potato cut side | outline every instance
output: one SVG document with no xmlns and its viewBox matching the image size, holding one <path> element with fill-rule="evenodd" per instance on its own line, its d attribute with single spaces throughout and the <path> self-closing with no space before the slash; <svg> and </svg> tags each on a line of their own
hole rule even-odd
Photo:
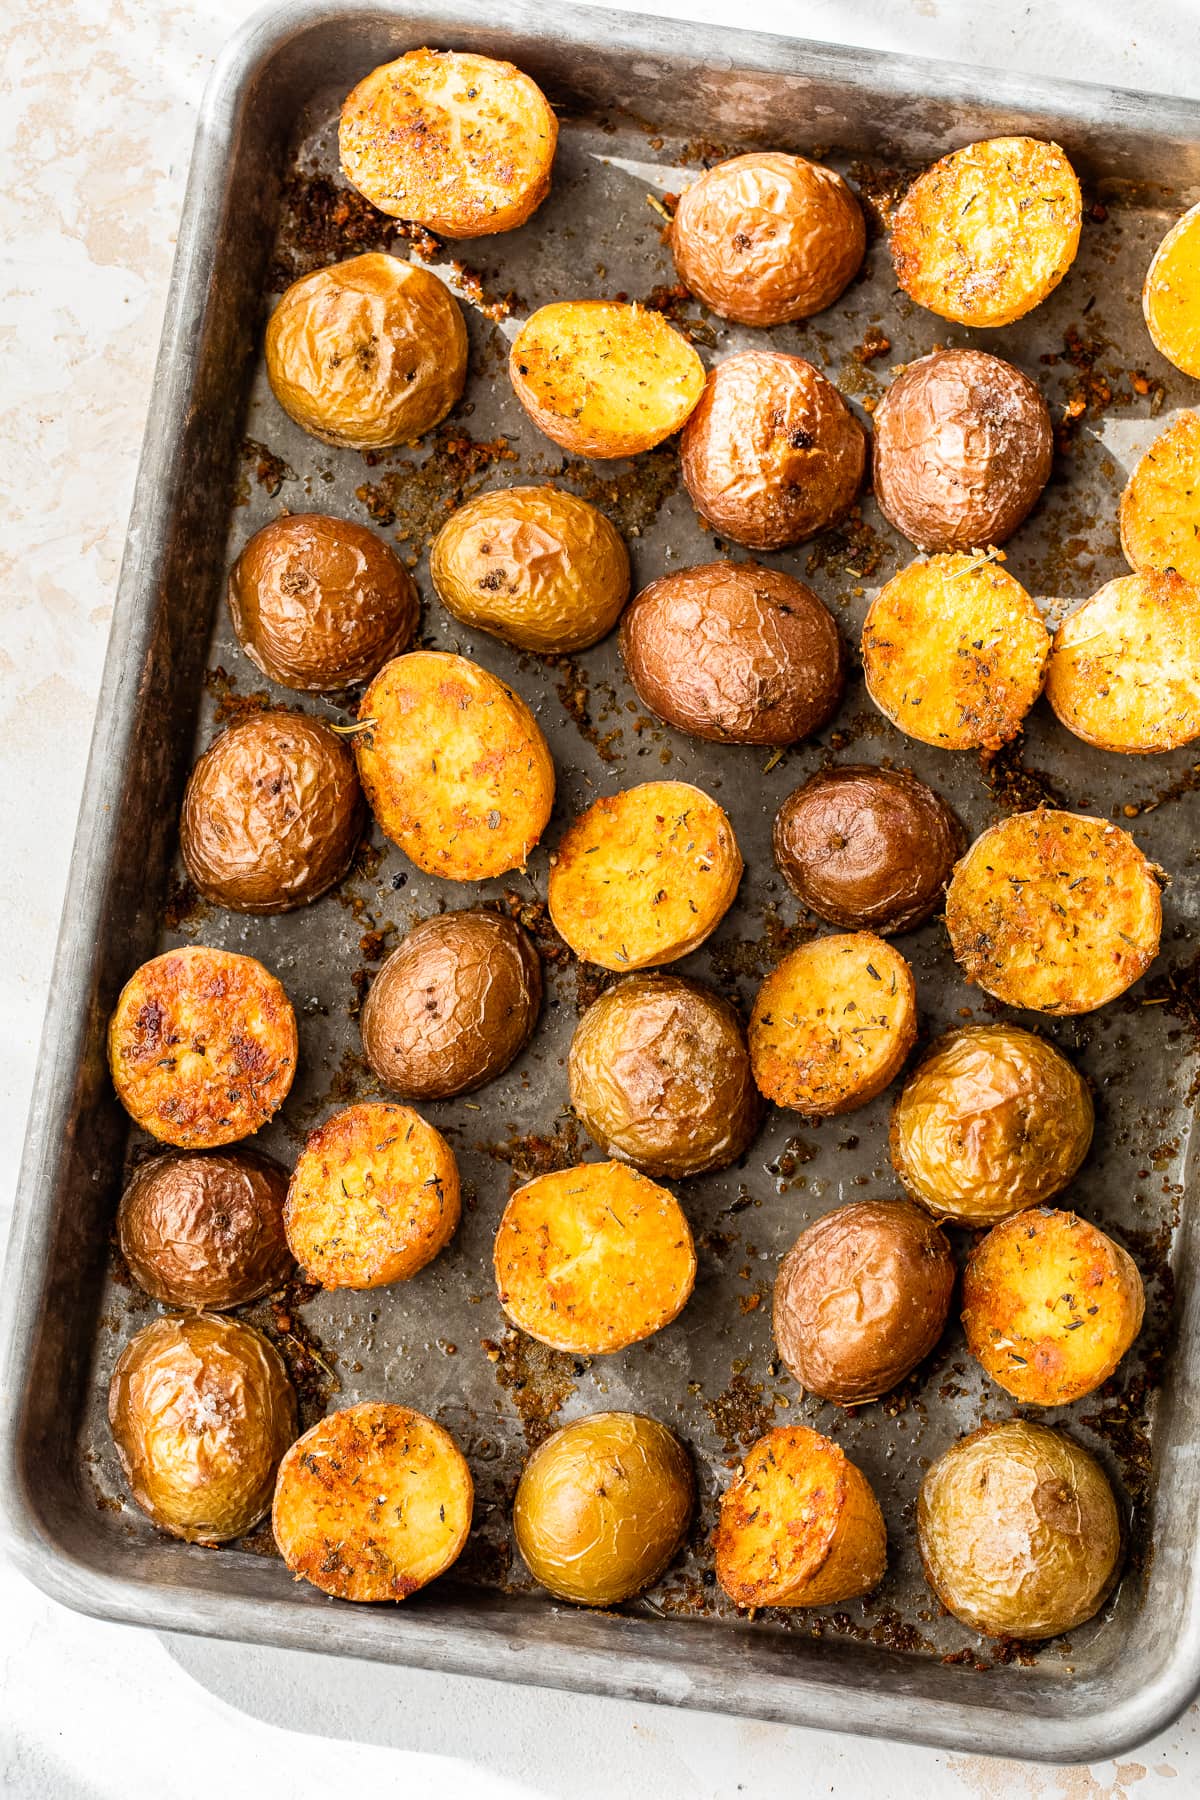
<svg viewBox="0 0 1200 1800">
<path fill-rule="evenodd" d="M 1132 754 L 1163 752 L 1200 738 L 1200 593 L 1174 572 L 1147 572 L 1114 579 L 1063 621 L 1055 635 L 1046 680 L 1046 696 L 1063 726 L 1085 741 L 1105 750 Z"/>
<path fill-rule="evenodd" d="M 401 1601 L 446 1571 L 458 1557 L 467 1541 L 473 1509 L 473 1485 L 469 1467 L 450 1433 L 425 1415 L 400 1405 L 368 1401 L 333 1413 L 322 1419 L 290 1447 L 279 1468 L 271 1517 L 276 1541 L 288 1569 L 329 1595 L 353 1601 Z"/>
<path fill-rule="evenodd" d="M 1120 523 L 1122 551 L 1134 571 L 1173 571 L 1194 585 L 1200 585 L 1200 412 L 1183 411 L 1161 432 L 1137 464 L 1121 498 Z"/>
<path fill-rule="evenodd" d="M 867 688 L 877 707 L 907 735 L 943 749 L 999 748 L 1014 736 L 1042 689 L 1051 639 L 1035 603 L 1016 580 L 983 556 L 947 552 L 909 565 L 883 587 L 869 609 L 861 638 Z"/>
<path fill-rule="evenodd" d="M 1159 352 L 1178 369 L 1191 376 L 1200 378 L 1200 204 L 1186 212 L 1166 235 L 1152 259 L 1143 287 L 1142 304 L 1149 334 Z"/>
<path fill-rule="evenodd" d="M 676 1317 L 693 1289 L 696 1261 L 691 1231 L 679 1204 L 666 1189 L 621 1163 L 583 1164 L 539 1176 L 518 1190 L 508 1202 L 495 1240 L 494 1263 L 500 1301 L 512 1322 L 551 1348 L 581 1354 L 599 1354 L 618 1350 L 652 1335 Z"/>
</svg>

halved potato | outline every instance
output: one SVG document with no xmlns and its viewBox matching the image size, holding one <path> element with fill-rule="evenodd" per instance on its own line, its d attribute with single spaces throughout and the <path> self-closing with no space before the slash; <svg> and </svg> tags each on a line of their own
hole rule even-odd
<svg viewBox="0 0 1200 1800">
<path fill-rule="evenodd" d="M 1076 736 L 1102 749 L 1125 753 L 1147 753 L 1171 750 L 1200 737 L 1200 593 L 1174 572 L 1148 571 L 1111 580 L 1060 624 L 1055 635 L 1046 676 L 1046 697 L 1060 721 Z"/>
<path fill-rule="evenodd" d="M 1177 368 L 1189 376 L 1200 377 L 1200 203 L 1184 214 L 1165 236 L 1150 263 L 1141 296 L 1148 332 L 1158 351 Z"/>
<path fill-rule="evenodd" d="M 1164 428 L 1138 462 L 1123 493 L 1120 511 L 1121 548 L 1132 569 L 1139 571 L 1173 571 L 1194 585 L 1200 585 L 1200 413 L 1185 409 Z"/>
</svg>

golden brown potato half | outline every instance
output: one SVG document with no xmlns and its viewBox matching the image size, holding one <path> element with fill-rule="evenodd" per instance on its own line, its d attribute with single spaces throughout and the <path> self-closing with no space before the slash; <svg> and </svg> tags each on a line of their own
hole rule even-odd
<svg viewBox="0 0 1200 1800">
<path fill-rule="evenodd" d="M 750 351 L 726 358 L 712 371 L 680 441 L 682 475 L 697 512 L 722 535 L 750 548 L 772 550 L 803 541 L 837 522 L 850 508 L 860 488 L 866 459 L 866 440 L 861 427 L 839 392 L 810 362 L 780 352 Z"/>
<path fill-rule="evenodd" d="M 189 946 L 155 957 L 138 968 L 122 990 L 108 1027 L 108 1058 L 118 1098 L 140 1127 L 159 1140 L 186 1150 L 219 1147 L 253 1134 L 272 1117 L 286 1097 L 295 1074 L 299 1040 L 294 1011 L 280 983 L 254 958 L 205 946 Z"/>
<path fill-rule="evenodd" d="M 1050 808 L 1011 816 L 981 834 L 958 864 L 947 892 L 946 921 L 954 953 L 968 979 L 1007 1004 L 1057 1015 L 1094 1011 L 1123 992 L 1145 972 L 1158 952 L 1161 929 L 1161 899 L 1158 872 L 1125 831 L 1107 821 Z"/>
<path fill-rule="evenodd" d="M 362 786 L 381 829 L 422 871 L 456 881 L 480 881 L 523 867 L 548 822 L 554 798 L 554 768 L 545 740 L 527 704 L 493 673 L 460 656 L 419 650 L 385 664 L 364 694 L 357 714 L 364 728 L 353 739 Z"/>
<path fill-rule="evenodd" d="M 617 1161 L 575 1166 L 536 1177 L 511 1195 L 495 1240 L 494 1263 L 500 1303 L 515 1326 L 554 1349 L 584 1355 L 613 1353 L 654 1334 L 675 1319 L 693 1291 L 697 1260 L 688 1223 L 674 1196 L 647 1177 Z"/>
<path fill-rule="evenodd" d="M 925 1576 L 939 1601 L 965 1625 L 990 1636 L 1045 1639 L 1071 1630 L 1093 1616 L 1114 1587 L 1121 1547 L 1120 1517 L 1110 1484 L 1100 1465 L 1070 1438 L 1040 1425 L 1017 1419 L 986 1426 L 957 1442 L 931 1467 L 921 1486 L 918 1508 L 918 1537 Z"/>
<path fill-rule="evenodd" d="M 269 1508 L 277 1465 L 296 1433 L 296 1398 L 281 1357 L 264 1336 L 238 1321 L 215 1314 L 157 1317 L 125 1347 L 112 1374 L 108 1403 L 109 1419 L 122 1469 L 136 1503 L 161 1530 L 188 1541 L 212 1544 L 242 1536 Z"/>
<path fill-rule="evenodd" d="M 749 1029 L 749 1048 L 754 1079 L 762 1093 L 777 1104 L 815 1116 L 835 1115 L 862 1106 L 882 1092 L 900 1070 L 915 1040 L 917 1023 L 915 984 L 910 966 L 900 953 L 873 933 L 865 932 L 815 938 L 791 951 L 762 983 L 754 1002 Z"/>
<path fill-rule="evenodd" d="M 590 1606 L 611 1606 L 642 1591 L 657 1579 L 680 1547 L 692 1515 L 696 1481 L 688 1453 L 673 1432 L 654 1419 L 629 1412 L 608 1411 L 581 1418 L 557 1430 L 536 1449 L 523 1470 L 513 1504 L 513 1527 L 517 1548 L 535 1580 L 559 1598 Z"/>
<path fill-rule="evenodd" d="M 1061 623 L 1055 635 L 1046 676 L 1046 697 L 1061 723 L 1076 736 L 1102 749 L 1130 754 L 1162 752 L 1193 742 L 1200 734 L 1200 593 L 1174 572 L 1145 572 L 1111 580 Z"/>
<path fill-rule="evenodd" d="M 734 900 L 743 866 L 730 821 L 714 800 L 688 783 L 665 781 L 645 783 L 595 801 L 568 829 L 551 861 L 547 899 L 554 926 L 577 956 L 613 970 L 628 971 L 678 960 L 698 947 L 715 928 Z"/>
<path fill-rule="evenodd" d="M 898 282 L 911 298 L 939 316 L 971 327 L 995 327 L 1013 323 L 1041 303 L 1062 279 L 1074 260 L 1081 230 L 1082 202 L 1078 180 L 1064 152 L 1055 144 L 1029 137 L 1006 137 L 975 142 L 940 159 L 912 183 L 892 218 L 891 248 Z"/>
<path fill-rule="evenodd" d="M 524 224 L 548 194 L 558 131 L 556 116 L 535 82 L 510 63 L 466 52 L 440 52 L 421 47 L 375 69 L 355 86 L 343 105 L 338 136 L 342 170 L 352 184 L 379 210 L 452 238 L 465 239 L 507 231 Z"/>
<path fill-rule="evenodd" d="M 327 1289 L 368 1289 L 408 1279 L 428 1264 L 451 1240 L 460 1219 L 460 1184 L 455 1156 L 442 1135 L 407 1106 L 372 1102 L 346 1106 L 310 1133 L 292 1174 L 283 1215 L 290 1249 L 307 1276 Z"/>
<path fill-rule="evenodd" d="M 711 311 L 750 326 L 768 326 L 806 318 L 831 306 L 858 272 L 867 239 L 862 211 L 848 184 L 833 169 L 783 152 L 754 152 L 729 159 L 710 168 L 685 190 L 677 205 L 669 238 L 678 276 Z"/>
<path fill-rule="evenodd" d="M 468 344 L 461 308 L 442 282 L 425 268 L 382 253 L 368 253 L 310 273 L 292 284 L 281 298 L 266 328 L 266 368 L 276 400 L 297 424 L 324 443 L 363 450 L 407 443 L 434 428 L 460 399 L 466 377 Z"/>
<path fill-rule="evenodd" d="M 973 1250 L 964 1272 L 962 1317 L 968 1346 L 992 1379 L 1021 1402 L 1046 1406 L 1066 1405 L 1096 1390 L 1114 1371 L 1140 1331 L 1144 1310 L 1144 1287 L 1133 1259 L 1103 1232 L 1070 1212 L 1041 1207 L 1015 1215 L 997 1226 Z"/>
<path fill-rule="evenodd" d="M 1051 639 L 1035 602 L 1014 578 L 984 556 L 941 554 L 911 564 L 886 583 L 870 606 L 863 628 L 861 645 L 867 688 L 874 703 L 901 731 L 920 741 L 948 750 L 998 749 L 1015 736 L 1043 687 Z"/>
<path fill-rule="evenodd" d="M 1200 378 L 1200 204 L 1187 211 L 1166 234 L 1152 260 L 1143 286 L 1142 305 L 1149 334 L 1156 348 L 1168 361 L 1187 375 Z"/>
<path fill-rule="evenodd" d="M 937 1041 L 903 1086 L 891 1114 L 890 1149 L 893 1165 L 904 1187 L 934 1215 L 962 1225 L 985 1227 L 1054 1197 L 1074 1178 L 1090 1147 L 1095 1119 L 1088 1083 L 1051 1043 L 1012 1024 L 993 1024 L 955 1030 Z"/>
<path fill-rule="evenodd" d="M 466 626 L 484 630 L 523 650 L 544 654 L 568 653 L 588 647 L 606 635 L 616 623 L 630 591 L 630 564 L 624 541 L 604 515 L 580 497 L 548 486 L 509 488 L 477 496 L 453 513 L 434 541 L 430 554 L 430 578 L 445 607 Z"/>
<path fill-rule="evenodd" d="M 395 1403 L 367 1402 L 328 1414 L 293 1444 L 280 1465 L 271 1516 L 276 1543 L 289 1570 L 329 1595 L 356 1602 L 401 1601 L 447 1571 L 462 1551 L 470 1530 L 474 1493 L 469 1467 L 449 1431 L 420 1413 Z"/>
<path fill-rule="evenodd" d="M 539 430 L 573 455 L 602 460 L 637 455 L 680 430 L 698 402 L 704 386 L 704 368 L 691 344 L 658 313 L 633 303 L 602 300 L 554 302 L 537 310 L 522 327 L 510 351 L 509 372 L 517 398 Z"/>
<path fill-rule="evenodd" d="M 1121 548 L 1132 569 L 1139 572 L 1172 571 L 1194 586 L 1200 585 L 1200 412 L 1182 411 L 1164 428 L 1138 462 L 1122 495 L 1120 514 Z"/>
<path fill-rule="evenodd" d="M 737 1478 L 724 1494 L 714 1543 L 716 1572 L 722 1586 L 739 1607 L 832 1605 L 868 1592 L 878 1584 L 886 1567 L 886 1530 L 877 1500 L 866 1478 L 833 1442 L 807 1427 L 795 1426 L 772 1429 L 748 1451 Z"/>
<path fill-rule="evenodd" d="M 250 1151 L 227 1154 L 172 1154 L 157 1156 L 139 1165 L 124 1188 L 117 1214 L 118 1244 L 133 1277 L 151 1297 L 167 1305 L 187 1310 L 220 1310 L 240 1306 L 282 1286 L 295 1269 L 282 1222 L 289 1175 L 279 1165 Z"/>
</svg>

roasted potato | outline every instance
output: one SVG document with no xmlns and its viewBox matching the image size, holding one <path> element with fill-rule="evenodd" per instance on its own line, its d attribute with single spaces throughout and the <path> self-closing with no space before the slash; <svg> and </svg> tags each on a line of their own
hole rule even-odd
<svg viewBox="0 0 1200 1800">
<path fill-rule="evenodd" d="M 915 1041 L 917 1021 L 915 985 L 910 965 L 898 951 L 870 932 L 815 937 L 790 952 L 764 980 L 755 999 L 749 1027 L 749 1049 L 754 1079 L 762 1093 L 777 1104 L 815 1116 L 839 1114 L 862 1106 L 879 1094 L 898 1073 Z"/>
<path fill-rule="evenodd" d="M 578 1419 L 554 1432 L 533 1452 L 522 1473 L 513 1504 L 513 1529 L 518 1550 L 534 1578 L 558 1598 L 593 1606 L 610 1606 L 635 1595 L 656 1581 L 679 1548 L 692 1515 L 696 1483 L 689 1455 L 673 1432 L 652 1418 L 628 1412 L 606 1411 Z"/>
<path fill-rule="evenodd" d="M 288 1568 L 327 1594 L 351 1601 L 401 1601 L 445 1572 L 462 1552 L 470 1530 L 474 1493 L 469 1467 L 449 1431 L 420 1413 L 395 1403 L 367 1402 L 333 1412 L 322 1419 L 292 1445 L 279 1467 L 271 1519 L 277 1545 Z"/>
<path fill-rule="evenodd" d="M 267 1339 L 244 1323 L 215 1314 L 157 1317 L 127 1344 L 112 1374 L 108 1402 L 109 1419 L 122 1469 L 136 1503 L 160 1529 L 186 1541 L 215 1544 L 246 1533 L 269 1508 L 277 1465 L 297 1432 L 296 1398 L 281 1357 Z"/>
<path fill-rule="evenodd" d="M 107 1045 L 110 1069 L 118 1098 L 139 1126 L 159 1140 L 186 1149 L 216 1148 L 253 1134 L 272 1117 L 286 1097 L 295 1074 L 299 1040 L 294 1011 L 280 983 L 254 958 L 205 946 L 189 946 L 159 955 L 140 966 L 123 988 L 109 1024 Z"/>
<path fill-rule="evenodd" d="M 1062 622 L 1055 634 L 1046 676 L 1046 697 L 1063 726 L 1084 741 L 1106 750 L 1133 754 L 1160 752 L 1180 747 L 1200 737 L 1200 593 L 1174 572 L 1148 571 L 1111 580 Z"/>
<path fill-rule="evenodd" d="M 873 488 L 880 510 L 895 528 L 923 551 L 966 551 L 1004 544 L 1031 511 L 1051 474 L 1054 444 L 1049 408 L 1036 384 L 1010 363 L 975 349 L 938 350 L 907 365 L 892 383 L 873 418 Z"/>
<path fill-rule="evenodd" d="M 1050 808 L 1011 816 L 981 834 L 958 864 L 947 890 L 946 921 L 954 953 L 968 979 L 1007 1004 L 1050 1013 L 1071 1014 L 1093 1011 L 1121 994 L 1147 970 L 1158 952 L 1161 929 L 1160 875 L 1125 831 L 1107 821 Z"/>
<path fill-rule="evenodd" d="M 1149 334 L 1157 350 L 1174 366 L 1191 377 L 1200 377 L 1200 204 L 1187 211 L 1167 233 L 1155 253 L 1146 276 L 1142 296 L 1143 310 Z"/>
<path fill-rule="evenodd" d="M 620 1162 L 579 1165 L 538 1176 L 512 1194 L 501 1220 L 493 1251 L 499 1301 L 514 1325 L 552 1348 L 581 1355 L 612 1353 L 648 1337 L 671 1322 L 683 1308 L 695 1284 L 696 1258 L 690 1227 L 678 1203 L 667 1190 Z"/>
<path fill-rule="evenodd" d="M 554 768 L 546 743 L 530 709 L 516 693 L 488 670 L 460 656 L 419 650 L 385 664 L 364 694 L 357 714 L 363 727 L 353 738 L 361 781 L 380 828 L 420 869 L 452 881 L 480 881 L 523 867 L 548 822 L 554 798 Z"/>
<path fill-rule="evenodd" d="M 370 678 L 385 661 L 406 649 L 418 624 L 419 602 L 414 580 L 396 554 L 379 536 L 356 523 L 318 514 L 283 515 L 252 535 L 233 566 L 227 588 L 227 603 L 238 639 L 247 656 L 270 680 L 288 688 L 313 692 L 335 691 Z"/>
<path fill-rule="evenodd" d="M 972 143 L 940 159 L 912 183 L 892 218 L 891 249 L 898 283 L 916 302 L 939 316 L 973 328 L 1010 325 L 1041 303 L 1062 279 L 1075 258 L 1081 229 L 1082 203 L 1078 179 L 1060 146 L 1030 137 L 1004 137 Z"/>
<path fill-rule="evenodd" d="M 688 783 L 656 780 L 598 799 L 570 825 L 552 858 L 547 892 L 553 925 L 578 957 L 612 970 L 628 971 L 678 960 L 696 949 L 716 927 L 735 898 L 743 864 L 728 817 L 715 801 Z"/>
<path fill-rule="evenodd" d="M 988 1226 L 1056 1196 L 1074 1177 L 1089 1150 L 1095 1120 L 1088 1084 L 1053 1044 L 1014 1025 L 993 1024 L 956 1029 L 939 1040 L 905 1083 L 892 1111 L 890 1149 L 894 1169 L 908 1192 L 936 1216 L 967 1226 Z"/>
<path fill-rule="evenodd" d="M 266 365 L 269 382 L 280 405 L 297 424 L 324 443 L 362 450 L 377 449 L 415 440 L 438 424 L 460 399 L 467 374 L 467 334 L 460 306 L 441 281 L 426 268 L 385 254 L 369 253 L 312 272 L 289 286 L 269 319 L 266 336 Z"/>
<path fill-rule="evenodd" d="M 801 903 L 824 920 L 850 930 L 867 929 L 886 936 L 921 924 L 939 904 L 951 872 L 967 841 L 960 822 L 939 795 L 907 771 L 866 765 L 844 765 L 819 772 L 786 798 L 774 821 L 773 846 L 776 865 Z"/>
<path fill-rule="evenodd" d="M 417 924 L 383 963 L 370 988 L 360 1018 L 364 1055 L 382 1084 L 409 1098 L 443 1099 L 470 1091 L 498 1076 L 524 1048 L 536 1025 L 542 997 L 541 964 L 529 936 L 511 919 L 486 910 L 439 914 Z"/>
<path fill-rule="evenodd" d="M 983 555 L 941 554 L 914 562 L 887 582 L 872 602 L 863 627 L 861 645 L 867 689 L 877 707 L 906 735 L 943 749 L 998 749 L 1015 736 L 1042 689 L 1052 641 L 1035 602 L 1015 579 Z"/>
<path fill-rule="evenodd" d="M 588 502 L 563 490 L 547 485 L 504 489 L 479 495 L 453 513 L 434 541 L 430 554 L 430 578 L 445 607 L 468 627 L 482 629 L 523 650 L 544 654 L 568 653 L 588 647 L 606 635 L 615 624 L 630 593 L 630 563 L 624 542 L 610 521 Z"/>
<path fill-rule="evenodd" d="M 635 975 L 602 993 L 587 1010 L 575 1031 L 567 1063 L 571 1106 L 604 1154 L 629 1162 L 651 1176 L 681 1178 L 727 1166 L 745 1152 L 761 1121 L 761 1102 L 751 1075 L 745 1031 L 732 1005 L 711 990 L 676 976 Z"/>
<path fill-rule="evenodd" d="M 944 1328 L 955 1278 L 955 1266 L 946 1238 L 928 1215 L 904 1200 L 862 1200 L 839 1207 L 804 1229 L 781 1263 L 774 1287 L 773 1326 L 775 1342 L 782 1361 L 806 1391 L 841 1405 L 855 1405 L 881 1397 L 900 1382 L 931 1352 Z"/>
<path fill-rule="evenodd" d="M 310 1133 L 292 1174 L 284 1210 L 284 1224 L 291 1251 L 307 1276 L 327 1289 L 368 1289 L 408 1279 L 428 1264 L 452 1239 L 460 1218 L 460 1184 L 455 1156 L 443 1136 L 406 1106 L 369 1102 L 346 1106 Z"/>
<path fill-rule="evenodd" d="M 837 522 L 850 508 L 860 488 L 866 459 L 866 436 L 838 390 L 809 362 L 777 351 L 750 351 L 726 358 L 712 371 L 680 441 L 682 475 L 696 510 L 720 534 L 750 548 L 772 550 L 803 541 Z"/>
<path fill-rule="evenodd" d="M 918 1539 L 926 1578 L 939 1601 L 965 1625 L 987 1635 L 1039 1640 L 1069 1631 L 1093 1616 L 1113 1589 L 1121 1547 L 1121 1523 L 1112 1489 L 1100 1465 L 1069 1437 L 1037 1424 L 1015 1419 L 985 1426 L 953 1445 L 927 1473 L 921 1487 L 918 1508 Z"/>
<path fill-rule="evenodd" d="M 124 1189 L 117 1213 L 117 1242 L 134 1279 L 154 1300 L 186 1310 L 220 1310 L 240 1306 L 280 1287 L 294 1270 L 282 1220 L 289 1176 L 277 1163 L 248 1151 L 225 1154 L 170 1154 L 157 1156 L 137 1166 Z"/>
<path fill-rule="evenodd" d="M 837 625 L 827 608 L 805 584 L 790 575 L 753 564 L 712 562 L 664 575 L 641 590 L 623 616 L 619 642 L 626 669 L 642 704 L 677 729 L 716 742 L 785 745 L 812 734 L 828 721 L 840 700 L 844 683 L 844 651 Z"/>
<path fill-rule="evenodd" d="M 862 1595 L 878 1585 L 886 1567 L 886 1529 L 878 1503 L 866 1478 L 833 1442 L 805 1426 L 788 1426 L 769 1431 L 746 1454 L 736 1479 L 723 1496 L 714 1545 L 717 1580 L 740 1607 L 828 1605 Z"/>
<path fill-rule="evenodd" d="M 1194 586 L 1200 585 L 1200 412 L 1182 410 L 1159 434 L 1137 464 L 1123 493 L 1120 510 L 1121 548 L 1132 569 L 1139 572 L 1173 572 Z"/>
</svg>

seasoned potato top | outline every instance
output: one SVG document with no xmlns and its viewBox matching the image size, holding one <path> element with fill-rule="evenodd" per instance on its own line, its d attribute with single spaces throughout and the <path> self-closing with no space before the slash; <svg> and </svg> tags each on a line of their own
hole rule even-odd
<svg viewBox="0 0 1200 1800">
<path fill-rule="evenodd" d="M 1055 636 L 1046 677 L 1046 696 L 1062 723 L 1083 740 L 1104 749 L 1132 753 L 1170 750 L 1200 737 L 1200 593 L 1175 573 L 1150 571 L 1112 580 L 1062 622 Z"/>
<path fill-rule="evenodd" d="M 1200 378 L 1200 204 L 1183 215 L 1166 235 L 1152 259 L 1143 288 L 1143 310 L 1150 335 L 1158 351 L 1185 374 Z"/>
<path fill-rule="evenodd" d="M 1173 571 L 1194 585 L 1200 585 L 1200 413 L 1185 409 L 1164 428 L 1138 462 L 1123 493 L 1120 512 L 1121 544 L 1129 565 L 1137 571 Z"/>
</svg>

